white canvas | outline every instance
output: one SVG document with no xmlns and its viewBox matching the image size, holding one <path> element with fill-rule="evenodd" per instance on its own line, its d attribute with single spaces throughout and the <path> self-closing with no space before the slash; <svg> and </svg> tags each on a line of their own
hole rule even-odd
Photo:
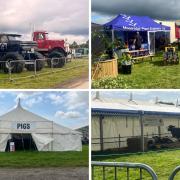
<svg viewBox="0 0 180 180">
<path fill-rule="evenodd" d="M 26 110 L 20 106 L 20 103 L 16 108 L 9 112 L 1 116 L 0 117 L 0 151 L 5 151 L 5 148 L 10 134 L 14 133 L 31 134 L 34 141 L 38 150 L 41 151 L 81 151 L 82 149 L 82 144 L 81 139 L 82 135 L 81 133 L 60 125 L 35 114 Z"/>
</svg>

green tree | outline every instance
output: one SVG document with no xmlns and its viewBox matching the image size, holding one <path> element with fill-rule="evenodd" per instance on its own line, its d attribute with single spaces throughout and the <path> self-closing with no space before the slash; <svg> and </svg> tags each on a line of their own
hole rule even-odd
<svg viewBox="0 0 180 180">
<path fill-rule="evenodd" d="M 77 42 L 75 40 L 70 46 L 70 48 L 78 48 L 79 46 Z"/>
</svg>

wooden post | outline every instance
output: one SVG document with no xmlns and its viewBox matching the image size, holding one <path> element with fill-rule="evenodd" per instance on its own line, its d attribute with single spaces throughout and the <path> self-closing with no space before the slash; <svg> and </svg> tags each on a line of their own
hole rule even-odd
<svg viewBox="0 0 180 180">
<path fill-rule="evenodd" d="M 104 146 L 103 135 L 103 122 L 104 116 L 102 115 L 101 114 L 99 118 L 100 128 L 100 150 L 103 151 L 104 150 Z"/>
</svg>

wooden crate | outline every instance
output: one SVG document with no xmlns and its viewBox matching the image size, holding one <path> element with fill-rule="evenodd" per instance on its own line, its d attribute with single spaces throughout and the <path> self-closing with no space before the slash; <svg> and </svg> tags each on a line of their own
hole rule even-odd
<svg viewBox="0 0 180 180">
<path fill-rule="evenodd" d="M 118 64 L 116 59 L 111 59 L 113 60 L 100 61 L 96 64 L 92 70 L 92 78 L 93 80 L 100 79 L 106 77 L 117 77 L 118 73 Z"/>
</svg>

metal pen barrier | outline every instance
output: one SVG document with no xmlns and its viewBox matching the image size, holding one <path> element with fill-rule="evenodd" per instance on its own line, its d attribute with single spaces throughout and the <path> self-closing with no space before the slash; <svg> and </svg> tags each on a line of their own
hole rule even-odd
<svg viewBox="0 0 180 180">
<path fill-rule="evenodd" d="M 174 180 L 175 177 L 180 170 L 180 166 L 177 166 L 173 171 L 169 178 L 169 180 Z"/>
<path fill-rule="evenodd" d="M 6 71 L 4 71 L 4 74 L 8 74 L 3 76 L 5 77 L 0 78 L 0 81 L 9 81 L 11 82 L 22 79 L 30 78 L 34 77 L 35 78 L 41 75 L 44 75 L 59 72 L 68 70 L 84 66 L 85 65 L 79 65 L 71 67 L 64 68 L 56 67 L 54 66 L 58 63 L 56 62 L 59 61 L 62 59 L 65 61 L 65 65 L 67 62 L 67 58 L 62 57 L 62 58 L 49 58 L 26 60 L 20 60 L 4 61 L 0 61 L 0 67 L 2 72 L 3 70 L 2 66 L 6 68 Z M 22 76 L 17 76 L 18 72 L 13 75 L 14 74 L 13 69 L 16 64 L 14 63 L 22 63 L 24 68 L 26 68 L 26 65 L 32 65 L 31 69 L 31 73 L 26 74 Z M 40 70 L 38 70 L 38 65 L 40 62 L 41 61 L 44 63 L 43 66 L 47 66 L 50 70 L 40 72 Z M 50 63 L 52 64 L 48 64 L 48 60 Z"/>
<path fill-rule="evenodd" d="M 96 180 L 94 178 L 94 171 L 95 167 L 102 167 L 103 174 L 102 177 L 103 180 L 106 180 L 106 171 L 105 173 L 106 167 L 110 167 L 114 168 L 114 180 L 117 180 L 118 178 L 118 172 L 117 168 L 119 167 L 122 168 L 126 168 L 126 179 L 129 180 L 130 180 L 130 169 L 139 169 L 139 179 L 142 180 L 143 178 L 143 171 L 141 170 L 145 170 L 152 178 L 152 180 L 158 180 L 158 178 L 156 174 L 153 169 L 149 166 L 145 164 L 140 163 L 136 163 L 120 162 L 105 162 L 93 161 L 91 162 L 92 172 L 92 180 Z"/>
</svg>

